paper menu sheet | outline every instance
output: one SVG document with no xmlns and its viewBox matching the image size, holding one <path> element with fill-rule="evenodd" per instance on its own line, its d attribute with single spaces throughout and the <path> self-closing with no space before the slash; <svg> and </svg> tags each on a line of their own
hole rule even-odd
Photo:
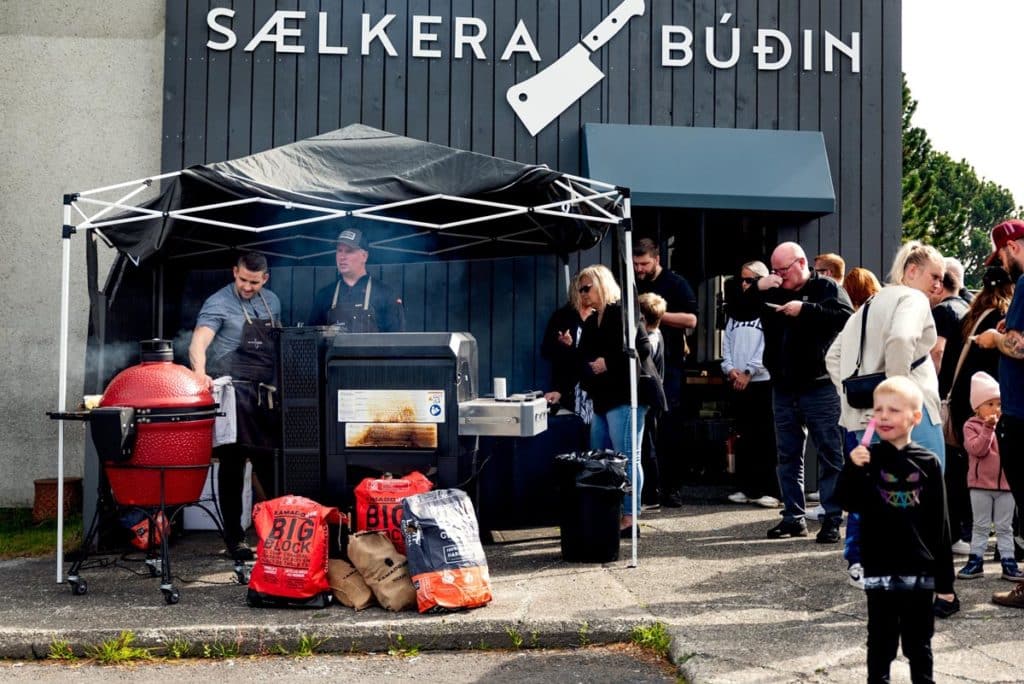
<svg viewBox="0 0 1024 684">
<path fill-rule="evenodd" d="M 399 389 L 378 390 L 358 389 L 340 389 L 338 393 L 338 422 L 350 423 L 445 423 L 445 390 Z"/>
</svg>

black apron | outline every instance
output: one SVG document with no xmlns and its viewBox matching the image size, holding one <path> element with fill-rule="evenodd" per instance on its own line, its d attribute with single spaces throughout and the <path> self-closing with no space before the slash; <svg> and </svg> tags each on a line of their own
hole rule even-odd
<svg viewBox="0 0 1024 684">
<path fill-rule="evenodd" d="M 339 306 L 338 302 L 341 280 L 337 282 L 329 313 L 328 320 L 341 326 L 343 332 L 354 333 L 374 333 L 379 331 L 374 309 L 370 304 L 370 299 L 372 288 L 372 279 L 368 276 L 362 306 L 349 304 L 343 304 Z"/>
<path fill-rule="evenodd" d="M 279 327 L 264 297 L 260 292 L 259 297 L 267 311 L 269 319 L 251 318 L 242 301 L 238 300 L 247 323 L 243 325 L 240 344 L 234 351 L 218 360 L 217 366 L 232 377 L 236 400 L 237 444 L 250 447 L 271 449 L 276 447 L 279 428 L 277 417 L 277 404 L 275 383 Z"/>
</svg>

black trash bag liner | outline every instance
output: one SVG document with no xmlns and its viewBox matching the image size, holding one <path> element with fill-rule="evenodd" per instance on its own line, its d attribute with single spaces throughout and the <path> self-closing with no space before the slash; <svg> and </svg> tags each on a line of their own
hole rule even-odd
<svg viewBox="0 0 1024 684">
<path fill-rule="evenodd" d="M 575 488 L 591 488 L 610 491 L 617 491 L 623 495 L 631 492 L 630 476 L 626 469 L 628 461 L 624 455 L 609 449 L 601 449 L 561 454 L 555 457 L 556 466 L 565 473 L 573 475 Z"/>
</svg>

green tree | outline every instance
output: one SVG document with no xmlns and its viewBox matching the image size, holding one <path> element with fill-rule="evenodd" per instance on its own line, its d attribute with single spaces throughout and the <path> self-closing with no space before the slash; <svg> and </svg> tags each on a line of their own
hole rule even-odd
<svg viewBox="0 0 1024 684">
<path fill-rule="evenodd" d="M 912 97 L 904 76 L 902 129 L 903 139 L 902 215 L 904 240 L 918 239 L 937 248 L 945 255 L 958 257 L 964 264 L 969 285 L 975 285 L 980 278 L 983 262 L 990 250 L 989 229 L 1000 221 L 1024 212 L 1024 208 L 1017 207 L 1010 191 L 990 181 L 979 178 L 973 167 L 966 160 L 954 161 L 948 154 L 934 150 L 925 130 L 911 125 L 918 103 Z"/>
</svg>

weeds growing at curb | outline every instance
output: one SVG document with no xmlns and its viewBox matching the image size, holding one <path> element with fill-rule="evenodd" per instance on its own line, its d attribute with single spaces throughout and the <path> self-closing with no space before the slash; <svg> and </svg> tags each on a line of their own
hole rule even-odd
<svg viewBox="0 0 1024 684">
<path fill-rule="evenodd" d="M 590 644 L 590 640 L 589 636 L 590 632 L 589 623 L 585 620 L 580 626 L 578 630 L 579 642 L 580 646 L 586 646 Z"/>
<path fill-rule="evenodd" d="M 513 649 L 518 650 L 522 648 L 524 642 L 524 638 L 514 626 L 506 626 L 505 630 L 509 637 Z"/>
<path fill-rule="evenodd" d="M 65 640 L 59 640 L 54 637 L 50 644 L 47 659 L 69 661 L 78 660 L 69 642 Z"/>
<path fill-rule="evenodd" d="M 671 638 L 667 631 L 664 623 L 656 622 L 648 626 L 638 626 L 633 629 L 631 633 L 631 641 L 642 648 L 646 649 L 661 657 L 666 657 L 669 651 Z"/>
<path fill-rule="evenodd" d="M 188 640 L 182 639 L 174 639 L 165 643 L 164 647 L 165 657 L 175 659 L 180 659 L 188 657 L 192 654 L 193 649 L 191 644 Z"/>
<path fill-rule="evenodd" d="M 403 635 L 397 633 L 393 641 L 389 638 L 390 644 L 388 650 L 388 655 L 396 657 L 404 657 L 409 658 L 418 656 L 420 653 L 420 646 L 415 646 L 407 645 Z"/>
<path fill-rule="evenodd" d="M 298 657 L 308 657 L 314 655 L 318 648 L 327 640 L 316 635 L 308 635 L 304 633 L 300 635 L 298 645 L 294 655 Z"/>
<path fill-rule="evenodd" d="M 207 644 L 203 643 L 203 657 L 211 659 L 226 659 L 235 658 L 240 655 L 241 649 L 239 642 L 226 642 L 217 641 Z"/>
<path fill-rule="evenodd" d="M 534 629 L 530 634 L 530 648 L 540 648 L 540 644 L 539 631 Z"/>
<path fill-rule="evenodd" d="M 134 646 L 135 634 L 130 631 L 122 631 L 118 637 L 102 642 L 96 646 L 86 647 L 86 655 L 103 665 L 115 665 L 138 660 L 152 660 L 151 649 Z"/>
</svg>

